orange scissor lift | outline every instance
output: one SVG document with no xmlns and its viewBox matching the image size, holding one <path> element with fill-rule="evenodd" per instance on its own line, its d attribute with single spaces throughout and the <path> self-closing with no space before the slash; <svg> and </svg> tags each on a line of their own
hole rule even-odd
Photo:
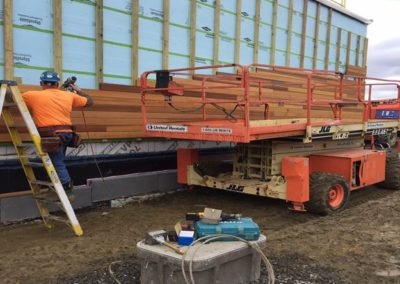
<svg viewBox="0 0 400 284">
<path fill-rule="evenodd" d="M 255 64 L 245 66 L 231 64 L 203 67 L 143 72 L 141 78 L 142 111 L 146 135 L 176 139 L 233 142 L 235 146 L 234 158 L 229 164 L 224 161 L 202 161 L 197 149 L 178 149 L 178 181 L 184 184 L 208 187 L 286 200 L 294 210 L 308 211 L 324 215 L 343 209 L 349 200 L 350 192 L 378 182 L 386 188 L 400 189 L 400 166 L 397 148 L 397 135 L 399 128 L 400 82 L 396 81 L 345 75 L 337 72 L 283 67 Z M 375 89 L 394 90 L 396 99 L 372 100 Z"/>
</svg>

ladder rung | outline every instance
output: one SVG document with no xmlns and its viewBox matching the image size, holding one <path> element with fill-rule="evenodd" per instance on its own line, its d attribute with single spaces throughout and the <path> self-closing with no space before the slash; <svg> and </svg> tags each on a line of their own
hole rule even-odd
<svg viewBox="0 0 400 284">
<path fill-rule="evenodd" d="M 45 166 L 41 163 L 35 162 L 25 162 L 24 165 L 26 166 L 38 168 L 40 167 L 44 167 Z"/>
<path fill-rule="evenodd" d="M 5 102 L 3 105 L 3 107 L 14 107 L 18 105 L 15 103 L 9 102 Z"/>
<path fill-rule="evenodd" d="M 29 182 L 32 183 L 30 184 L 45 186 L 50 187 L 54 187 L 54 186 L 51 182 L 45 181 L 33 180 Z"/>
<path fill-rule="evenodd" d="M 36 159 L 41 157 L 38 155 L 21 155 L 19 156 L 22 160 L 23 158 L 30 159 Z M 16 153 L 12 155 L 18 156 L 18 154 Z"/>
<path fill-rule="evenodd" d="M 26 128 L 26 125 L 24 124 L 9 124 L 8 127 L 11 128 Z"/>
</svg>

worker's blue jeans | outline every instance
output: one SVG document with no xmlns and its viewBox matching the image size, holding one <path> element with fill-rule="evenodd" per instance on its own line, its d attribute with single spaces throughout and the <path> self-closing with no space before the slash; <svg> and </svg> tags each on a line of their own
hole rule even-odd
<svg viewBox="0 0 400 284">
<path fill-rule="evenodd" d="M 71 140 L 72 140 L 73 134 L 68 132 L 60 132 L 56 135 L 61 137 L 62 143 L 58 152 L 50 153 L 49 154 L 51 160 L 56 170 L 60 180 L 63 185 L 68 184 L 71 180 L 69 174 L 64 162 L 66 151 L 67 145 L 70 144 Z"/>
</svg>

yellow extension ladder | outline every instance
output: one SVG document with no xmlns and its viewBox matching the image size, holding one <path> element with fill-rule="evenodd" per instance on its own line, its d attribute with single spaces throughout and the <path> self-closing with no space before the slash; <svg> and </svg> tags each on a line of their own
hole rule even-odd
<svg viewBox="0 0 400 284">
<path fill-rule="evenodd" d="M 0 81 L 1 86 L 0 93 L 0 116 L 2 116 L 9 132 L 14 146 L 21 163 L 31 189 L 34 198 L 36 202 L 41 216 L 45 225 L 49 228 L 53 228 L 53 221 L 60 221 L 66 223 L 71 226 L 74 233 L 78 236 L 83 235 L 83 232 L 68 198 L 66 194 L 48 154 L 42 151 L 41 142 L 41 138 L 27 107 L 17 86 L 15 81 Z M 10 109 L 17 107 L 23 119 L 24 123 L 23 127 L 27 127 L 32 143 L 23 143 L 19 129 L 22 126 L 16 124 L 12 114 L 16 113 Z M 68 219 L 49 214 L 48 204 L 57 204 L 65 213 Z M 36 179 L 33 167 L 39 167 L 44 168 L 49 178 L 49 181 L 41 181 Z M 56 201 L 43 198 L 43 193 L 54 191 L 58 197 Z M 32 146 L 35 148 L 36 155 L 28 155 L 26 148 Z"/>
</svg>

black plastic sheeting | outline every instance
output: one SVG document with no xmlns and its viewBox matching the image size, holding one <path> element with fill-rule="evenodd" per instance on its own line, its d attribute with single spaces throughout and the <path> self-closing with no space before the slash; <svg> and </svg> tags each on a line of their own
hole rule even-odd
<svg viewBox="0 0 400 284">
<path fill-rule="evenodd" d="M 113 155 L 97 156 L 94 158 L 89 156 L 68 158 L 66 161 L 67 168 L 75 185 L 79 185 L 86 184 L 86 180 L 90 178 L 104 177 L 127 174 L 133 173 L 155 171 L 171 169 L 176 169 L 176 151 L 155 153 Z M 27 182 L 21 166 L 19 160 L 8 160 L 6 161 L 0 161 L 0 193 L 23 191 L 29 190 L 29 186 Z M 232 152 L 232 149 L 209 149 L 205 150 L 200 150 L 200 155 L 205 156 Z M 44 169 L 35 169 L 34 170 L 37 179 L 42 180 L 47 180 Z M 102 174 L 101 175 L 96 165 L 95 158 Z"/>
</svg>

